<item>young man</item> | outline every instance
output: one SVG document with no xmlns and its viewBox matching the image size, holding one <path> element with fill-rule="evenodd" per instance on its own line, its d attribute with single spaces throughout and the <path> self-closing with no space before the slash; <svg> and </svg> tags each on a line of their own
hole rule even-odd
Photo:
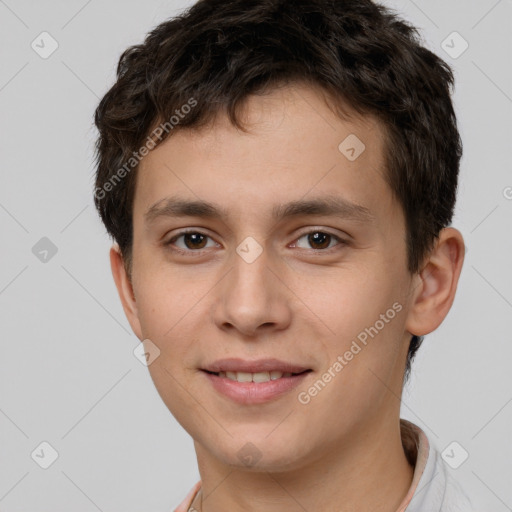
<svg viewBox="0 0 512 512">
<path fill-rule="evenodd" d="M 143 342 L 151 376 L 165 404 L 194 441 L 201 479 L 176 510 L 209 512 L 298 511 L 470 511 L 466 496 L 445 470 L 441 457 L 422 429 L 400 418 L 400 397 L 415 353 L 425 335 L 438 328 L 452 306 L 464 256 L 464 241 L 459 231 L 450 226 L 455 203 L 461 144 L 449 93 L 454 78 L 448 65 L 420 45 L 416 30 L 384 8 L 366 0 L 201 0 L 180 16 L 157 26 L 141 45 L 128 48 L 120 58 L 117 81 L 98 106 L 95 119 L 99 131 L 95 201 L 105 226 L 115 241 L 110 254 L 113 275 L 126 315 L 135 334 Z"/>
</svg>

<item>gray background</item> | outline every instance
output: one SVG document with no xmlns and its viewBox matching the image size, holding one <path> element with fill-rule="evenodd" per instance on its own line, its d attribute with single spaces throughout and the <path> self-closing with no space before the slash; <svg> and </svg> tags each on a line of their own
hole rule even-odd
<svg viewBox="0 0 512 512">
<path fill-rule="evenodd" d="M 96 134 L 91 118 L 96 104 L 113 82 L 118 56 L 128 45 L 139 43 L 150 28 L 189 5 L 189 1 L 57 1 L 0 0 L 0 122 L 2 138 L 0 206 L 1 252 L 0 279 L 0 319 L 2 330 L 0 369 L 0 501 L 1 511 L 171 511 L 199 478 L 192 441 L 162 404 L 146 369 L 132 354 L 138 342 L 126 321 L 111 276 L 108 258 L 110 243 L 93 207 L 93 146 Z M 413 376 L 403 396 L 402 416 L 419 424 L 441 451 L 455 440 L 470 456 L 457 470 L 447 467 L 465 487 L 482 510 L 512 511 L 512 445 L 509 438 L 512 425 L 511 329 L 512 323 L 512 187 L 510 129 L 512 117 L 512 0 L 452 1 L 395 0 L 388 2 L 421 30 L 427 45 L 454 66 L 456 77 L 455 101 L 464 147 L 457 212 L 453 224 L 464 234 L 468 251 L 454 305 L 443 325 L 426 339 L 413 368 Z M 30 47 L 43 30 L 49 32 L 60 47 L 45 60 Z M 36 449 L 44 440 L 54 447 L 59 457 L 48 469 L 42 469 L 31 457 Z M 455 30 L 470 44 L 467 50 L 455 59 L 440 45 Z M 58 250 L 43 263 L 31 250 L 43 236 L 49 238 Z M 452 53 L 461 49 L 460 41 L 451 39 Z M 462 453 L 457 444 L 456 459 Z"/>
</svg>

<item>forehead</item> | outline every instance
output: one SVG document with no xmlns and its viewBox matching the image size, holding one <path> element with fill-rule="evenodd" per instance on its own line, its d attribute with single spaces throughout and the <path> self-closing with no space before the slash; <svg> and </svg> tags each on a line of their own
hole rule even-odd
<svg viewBox="0 0 512 512">
<path fill-rule="evenodd" d="M 213 123 L 199 129 L 179 129 L 153 150 L 141 162 L 138 171 L 134 210 L 134 224 L 145 217 L 150 209 L 170 196 L 221 205 L 224 212 L 239 218 L 251 211 L 273 218 L 279 204 L 326 195 L 337 197 L 367 209 L 374 216 L 382 215 L 392 207 L 392 195 L 384 179 L 384 134 L 378 122 L 370 117 L 354 117 L 347 120 L 340 119 L 325 103 L 325 97 L 312 87 L 294 85 L 281 88 L 261 96 L 250 96 L 244 104 L 240 118 L 249 131 L 245 133 L 233 126 L 226 115 L 219 114 Z"/>
</svg>

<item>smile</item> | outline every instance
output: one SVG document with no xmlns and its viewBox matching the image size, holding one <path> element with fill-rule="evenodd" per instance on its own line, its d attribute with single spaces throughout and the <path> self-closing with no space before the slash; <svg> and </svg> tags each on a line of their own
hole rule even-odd
<svg viewBox="0 0 512 512">
<path fill-rule="evenodd" d="M 268 371 L 252 373 L 248 372 L 235 372 L 231 371 L 211 372 L 221 378 L 225 378 L 242 383 L 243 382 L 263 383 L 283 378 L 288 378 L 305 372 L 296 373 L 284 372 L 277 370 L 271 370 L 273 371 Z M 312 370 L 304 370 L 307 372 Z"/>
<path fill-rule="evenodd" d="M 224 371 L 214 372 L 206 370 L 202 370 L 202 374 L 206 377 L 209 384 L 218 396 L 240 405 L 256 405 L 283 399 L 291 391 L 300 385 L 304 380 L 312 372 L 311 368 L 297 373 L 278 370 L 260 371 L 256 372 L 238 371 Z"/>
</svg>

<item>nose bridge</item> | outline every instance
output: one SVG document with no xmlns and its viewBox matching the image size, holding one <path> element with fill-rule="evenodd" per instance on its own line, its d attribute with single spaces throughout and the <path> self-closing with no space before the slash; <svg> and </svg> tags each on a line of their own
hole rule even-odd
<svg viewBox="0 0 512 512">
<path fill-rule="evenodd" d="M 231 261 L 232 268 L 223 281 L 223 285 L 218 298 L 215 313 L 215 320 L 219 327 L 230 325 L 246 334 L 253 334 L 261 326 L 271 324 L 275 327 L 283 327 L 285 323 L 289 321 L 288 301 L 286 295 L 286 288 L 276 276 L 276 270 L 272 269 L 273 263 L 271 252 L 258 243 L 254 238 L 248 237 L 238 245 L 232 256 Z"/>
<path fill-rule="evenodd" d="M 233 301 L 232 307 L 238 304 L 239 311 L 246 310 L 246 314 L 252 310 L 253 314 L 257 313 L 261 314 L 265 307 L 268 307 L 271 301 L 271 291 L 268 275 L 270 271 L 268 268 L 271 263 L 269 256 L 269 251 L 260 246 L 258 248 L 255 241 L 249 240 L 243 242 L 237 247 L 236 254 L 233 258 L 233 270 L 231 274 L 228 294 L 227 298 Z"/>
</svg>

